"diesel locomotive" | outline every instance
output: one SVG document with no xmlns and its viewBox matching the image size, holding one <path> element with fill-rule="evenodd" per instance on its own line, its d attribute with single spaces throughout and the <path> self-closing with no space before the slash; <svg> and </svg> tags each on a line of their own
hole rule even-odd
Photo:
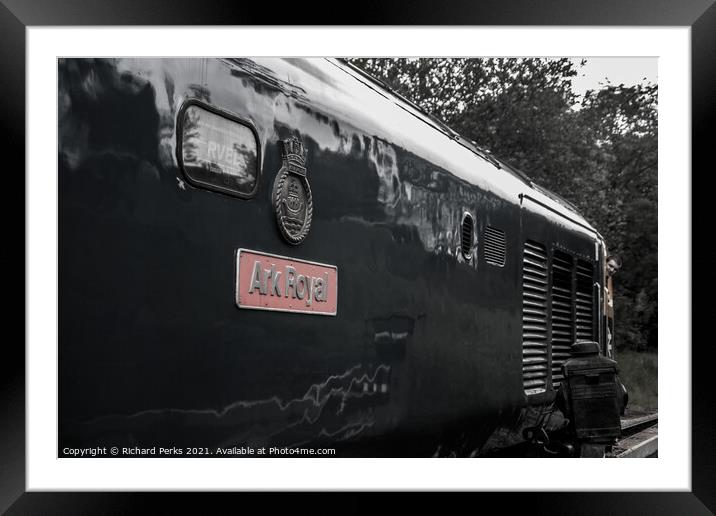
<svg viewBox="0 0 716 516">
<path fill-rule="evenodd" d="M 606 242 L 572 205 L 441 123 L 346 61 L 337 59 L 122 58 L 58 60 L 59 288 L 59 457 L 67 446 L 186 447 L 211 451 L 217 447 L 329 447 L 344 456 L 407 456 L 490 455 L 525 441 L 562 454 L 580 435 L 565 399 L 598 400 L 615 389 L 611 383 L 580 391 L 565 392 L 575 342 L 593 342 L 595 359 L 613 364 Z"/>
</svg>

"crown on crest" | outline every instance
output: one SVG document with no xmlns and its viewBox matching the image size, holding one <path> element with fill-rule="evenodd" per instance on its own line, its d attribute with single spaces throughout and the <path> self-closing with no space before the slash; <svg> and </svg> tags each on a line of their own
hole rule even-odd
<svg viewBox="0 0 716 516">
<path fill-rule="evenodd" d="M 305 165 L 307 153 L 299 139 L 295 137 L 282 141 L 283 151 L 283 157 L 287 164 L 290 171 L 305 175 Z"/>
</svg>

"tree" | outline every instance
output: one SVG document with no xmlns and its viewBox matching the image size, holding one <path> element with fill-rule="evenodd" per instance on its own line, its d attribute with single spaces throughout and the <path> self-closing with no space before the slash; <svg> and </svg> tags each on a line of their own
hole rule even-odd
<svg viewBox="0 0 716 516">
<path fill-rule="evenodd" d="M 638 85 L 629 87 L 608 84 L 601 90 L 587 92 L 584 99 L 583 119 L 594 130 L 598 142 L 611 159 L 605 190 L 610 193 L 594 213 L 593 217 L 616 252 L 623 257 L 624 267 L 617 277 L 619 286 L 622 290 L 616 300 L 616 310 L 621 322 L 617 327 L 617 337 L 634 349 L 656 348 L 658 339 L 657 316 L 658 287 L 657 168 L 658 133 L 657 128 L 657 85 Z"/>
</svg>

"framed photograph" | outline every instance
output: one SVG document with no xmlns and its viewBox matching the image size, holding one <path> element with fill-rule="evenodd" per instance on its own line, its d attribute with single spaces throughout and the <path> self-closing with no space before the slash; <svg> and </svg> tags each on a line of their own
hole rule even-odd
<svg viewBox="0 0 716 516">
<path fill-rule="evenodd" d="M 555 496 L 583 512 L 682 511 L 698 514 L 713 510 L 710 426 L 706 381 L 710 349 L 691 345 L 691 166 L 706 149 L 715 11 L 711 2 L 695 2 L 680 12 L 629 3 L 617 13 L 589 5 L 548 15 L 526 4 L 517 9 L 455 8 L 435 15 L 428 6 L 412 8 L 409 21 L 380 17 L 385 26 L 308 26 L 254 26 L 222 17 L 219 27 L 206 8 L 197 16 L 189 5 L 147 17 L 134 10 L 77 3 L 70 9 L 0 5 L 6 140 L 25 175 L 25 343 L 11 345 L 4 409 L 0 508 L 19 513 L 40 511 L 44 503 L 74 511 L 65 491 L 112 491 L 91 497 L 92 511 L 136 507 L 125 491 L 530 491 L 529 498 L 508 501 L 548 510 Z"/>
</svg>

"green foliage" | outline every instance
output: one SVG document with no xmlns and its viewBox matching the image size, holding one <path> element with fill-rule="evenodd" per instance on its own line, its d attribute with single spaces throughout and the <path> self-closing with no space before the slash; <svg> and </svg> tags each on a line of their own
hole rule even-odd
<svg viewBox="0 0 716 516">
<path fill-rule="evenodd" d="M 628 412 L 634 415 L 655 412 L 658 408 L 658 397 L 657 393 L 658 383 L 658 354 L 651 352 L 637 352 L 629 350 L 625 350 L 618 353 L 616 357 L 619 365 L 619 376 L 626 388 L 629 396 L 629 402 L 627 408 Z"/>
<path fill-rule="evenodd" d="M 616 277 L 616 346 L 643 349 L 657 347 L 657 86 L 651 84 L 630 86 L 607 84 L 599 90 L 589 91 L 581 99 L 572 91 L 571 80 L 579 71 L 571 59 L 436 59 L 398 59 L 369 58 L 349 60 L 458 132 L 529 175 L 535 182 L 552 190 L 574 203 L 586 218 L 602 232 L 612 252 L 623 257 L 623 267 Z"/>
</svg>

